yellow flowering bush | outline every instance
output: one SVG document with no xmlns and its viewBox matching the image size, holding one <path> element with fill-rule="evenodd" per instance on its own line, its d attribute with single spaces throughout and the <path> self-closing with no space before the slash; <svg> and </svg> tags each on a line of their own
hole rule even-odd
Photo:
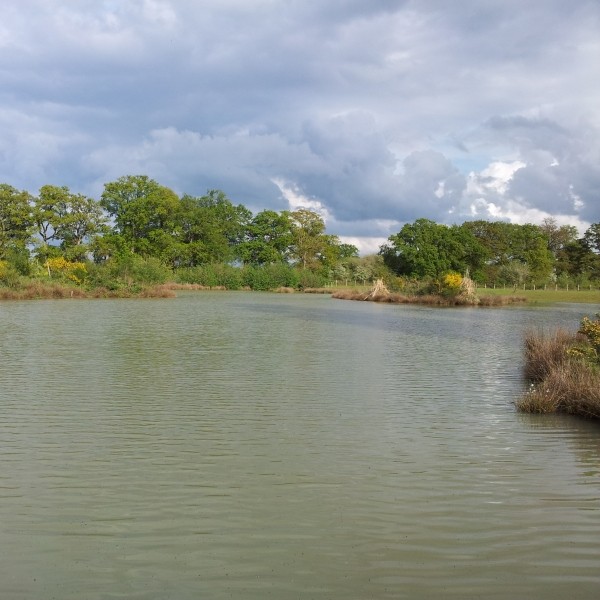
<svg viewBox="0 0 600 600">
<path fill-rule="evenodd" d="M 578 333 L 583 334 L 597 351 L 600 351 L 600 313 L 596 315 L 597 319 L 593 320 L 586 316 L 582 319 L 580 328 Z"/>
<path fill-rule="evenodd" d="M 87 274 L 87 269 L 85 263 L 81 262 L 73 262 L 66 260 L 63 256 L 59 257 L 48 258 L 44 264 L 50 277 L 54 276 L 58 276 L 74 282 L 81 286 Z"/>
<path fill-rule="evenodd" d="M 584 359 L 596 363 L 600 362 L 600 313 L 596 315 L 597 318 L 593 320 L 586 316 L 582 319 L 578 333 L 586 337 L 587 343 L 578 344 L 570 348 L 567 352 L 570 356 Z"/>
<path fill-rule="evenodd" d="M 461 275 L 457 273 L 452 272 L 445 275 L 443 279 L 444 286 L 452 290 L 459 290 L 461 286 L 463 279 Z"/>
<path fill-rule="evenodd" d="M 0 260 L 0 279 L 3 279 L 6 275 L 8 270 L 8 266 L 6 261 L 2 260 Z"/>
</svg>

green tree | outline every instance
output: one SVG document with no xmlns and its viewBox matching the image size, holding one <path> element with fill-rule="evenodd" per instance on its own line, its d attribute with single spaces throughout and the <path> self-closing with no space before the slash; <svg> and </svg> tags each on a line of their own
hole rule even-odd
<svg viewBox="0 0 600 600">
<path fill-rule="evenodd" d="M 239 245 L 239 258 L 246 263 L 261 265 L 285 262 L 290 252 L 290 247 L 292 243 L 292 225 L 289 214 L 285 212 L 280 213 L 270 210 L 263 210 L 255 215 L 247 226 L 245 240 Z"/>
<path fill-rule="evenodd" d="M 550 242 L 547 236 L 539 226 L 529 224 L 521 225 L 503 222 L 472 221 L 464 223 L 463 227 L 471 232 L 477 239 L 483 250 L 482 270 L 485 274 L 484 279 L 491 281 L 500 276 L 501 267 L 509 265 L 515 261 L 527 265 L 529 277 L 538 281 L 543 281 L 548 279 L 552 272 L 553 266 L 553 257 L 549 247 Z"/>
<path fill-rule="evenodd" d="M 122 236 L 131 252 L 146 256 L 160 257 L 172 254 L 172 237 L 176 232 L 180 202 L 178 196 L 170 189 L 145 176 L 123 176 L 116 181 L 105 184 L 100 203 L 114 220 L 116 232 Z"/>
<path fill-rule="evenodd" d="M 40 188 L 39 195 L 34 201 L 33 216 L 43 247 L 37 254 L 45 256 L 55 253 L 47 246 L 52 242 L 60 247 L 70 260 L 83 260 L 87 253 L 88 248 L 87 244 L 96 236 L 106 231 L 106 221 L 101 205 L 94 200 L 83 195 L 71 193 L 68 187 L 62 186 L 45 185 Z"/>
<path fill-rule="evenodd" d="M 558 277 L 565 276 L 576 280 L 586 276 L 594 277 L 598 262 L 598 256 L 593 252 L 585 238 L 581 238 L 565 245 L 558 253 L 556 265 L 556 269 Z"/>
<path fill-rule="evenodd" d="M 33 228 L 33 218 L 31 212 L 32 196 L 27 192 L 18 190 L 7 184 L 0 184 L 0 259 L 6 259 L 9 254 L 23 254 L 32 238 Z"/>
<path fill-rule="evenodd" d="M 289 213 L 292 227 L 292 243 L 290 249 L 290 257 L 295 261 L 304 269 L 315 269 L 321 266 L 321 259 L 332 240 L 328 240 L 325 234 L 325 224 L 323 218 L 317 213 L 304 207 L 297 210 Z"/>
<path fill-rule="evenodd" d="M 564 225 L 559 227 L 555 218 L 550 217 L 544 219 L 540 227 L 541 231 L 545 234 L 548 240 L 548 248 L 555 258 L 558 252 L 567 245 L 576 241 L 578 234 L 576 226 Z"/>
<path fill-rule="evenodd" d="M 102 208 L 99 203 L 92 199 L 80 194 L 70 194 L 66 202 L 60 206 L 60 222 L 58 226 L 58 237 L 61 241 L 63 248 L 70 248 L 83 246 L 95 236 L 107 231 L 106 220 Z"/>
<path fill-rule="evenodd" d="M 37 232 L 42 240 L 43 245 L 47 245 L 51 242 L 58 239 L 61 217 L 60 213 L 61 209 L 68 201 L 70 193 L 68 187 L 64 186 L 45 185 L 40 188 L 38 196 L 34 199 L 33 217 L 37 228 Z"/>
<path fill-rule="evenodd" d="M 183 266 L 194 266 L 210 262 L 230 262 L 240 258 L 240 248 L 243 244 L 248 223 L 251 217 L 251 212 L 242 205 L 233 205 L 224 193 L 218 190 L 211 190 L 205 196 L 197 197 L 186 195 L 182 198 L 177 220 L 177 236 L 181 244 L 181 254 L 179 264 Z"/>
<path fill-rule="evenodd" d="M 595 253 L 600 253 L 600 223 L 594 223 L 588 228 L 584 234 L 584 239 L 590 249 L 591 248 Z"/>
<path fill-rule="evenodd" d="M 431 277 L 436 278 L 449 271 L 464 272 L 467 268 L 472 269 L 480 264 L 485 253 L 471 232 L 467 229 L 455 226 L 450 227 L 436 223 L 427 219 L 418 219 L 415 223 L 404 225 L 400 232 L 389 237 L 388 243 L 381 247 L 380 253 L 383 257 L 385 265 L 398 275 L 414 277 Z"/>
</svg>

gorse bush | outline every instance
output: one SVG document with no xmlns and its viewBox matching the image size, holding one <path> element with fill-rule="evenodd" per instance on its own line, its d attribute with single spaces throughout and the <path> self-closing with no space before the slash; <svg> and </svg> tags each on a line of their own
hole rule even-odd
<svg viewBox="0 0 600 600">
<path fill-rule="evenodd" d="M 445 275 L 442 280 L 443 284 L 443 287 L 451 292 L 457 293 L 460 291 L 463 278 L 460 274 L 453 272 Z"/>
<path fill-rule="evenodd" d="M 592 320 L 587 317 L 584 317 L 581 322 L 579 333 L 586 337 L 589 344 L 594 351 L 596 362 L 600 362 L 600 313 L 598 313 L 595 320 Z"/>
<path fill-rule="evenodd" d="M 69 261 L 63 256 L 49 257 L 43 265 L 47 270 L 49 278 L 50 277 L 62 279 L 73 282 L 80 285 L 84 282 L 87 276 L 87 268 L 85 263 Z"/>
</svg>

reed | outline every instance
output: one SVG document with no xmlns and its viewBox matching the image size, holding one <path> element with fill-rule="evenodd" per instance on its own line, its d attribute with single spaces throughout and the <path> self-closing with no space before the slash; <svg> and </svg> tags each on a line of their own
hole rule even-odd
<svg viewBox="0 0 600 600">
<path fill-rule="evenodd" d="M 543 381 L 550 373 L 564 365 L 568 360 L 567 350 L 579 341 L 579 336 L 563 328 L 558 328 L 550 333 L 530 329 L 525 332 L 524 339 L 524 355 L 525 359 L 524 376 L 533 382 Z"/>
<path fill-rule="evenodd" d="M 530 413 L 549 413 L 560 412 L 584 416 L 589 418 L 600 419 L 600 365 L 592 360 L 587 360 L 572 351 L 577 348 L 590 347 L 589 342 L 585 336 L 559 328 L 551 333 L 529 330 L 524 337 L 525 362 L 524 375 L 530 382 L 529 388 L 515 403 L 519 410 Z"/>
<path fill-rule="evenodd" d="M 572 359 L 561 363 L 553 368 L 543 380 L 536 384 L 532 384 L 529 390 L 523 394 L 516 404 L 519 410 L 530 413 L 548 413 L 561 412 L 580 415 L 589 418 L 600 419 L 600 376 L 599 371 L 583 361 Z"/>
</svg>

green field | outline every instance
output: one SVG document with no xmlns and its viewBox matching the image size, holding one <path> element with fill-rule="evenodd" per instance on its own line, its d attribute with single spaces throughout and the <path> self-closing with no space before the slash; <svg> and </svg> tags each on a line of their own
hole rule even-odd
<svg viewBox="0 0 600 600">
<path fill-rule="evenodd" d="M 528 290 L 509 288 L 502 289 L 478 288 L 477 292 L 479 296 L 503 295 L 523 297 L 527 299 L 528 304 L 576 303 L 596 304 L 600 305 L 600 290 L 562 290 L 548 289 Z"/>
</svg>

